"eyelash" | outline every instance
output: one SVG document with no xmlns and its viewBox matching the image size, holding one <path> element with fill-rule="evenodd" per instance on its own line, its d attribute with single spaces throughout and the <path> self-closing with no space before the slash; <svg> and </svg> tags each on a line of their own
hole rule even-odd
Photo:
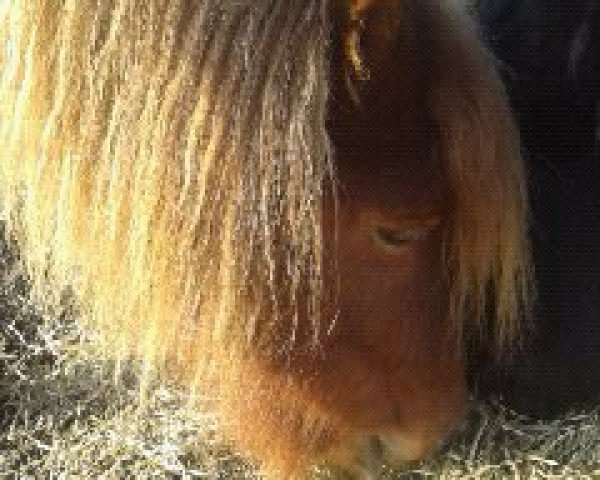
<svg viewBox="0 0 600 480">
<path fill-rule="evenodd" d="M 432 228 L 430 227 L 417 227 L 402 229 L 397 229 L 382 227 L 375 228 L 374 236 L 377 242 L 382 244 L 387 247 L 401 247 L 423 239 L 431 232 Z"/>
</svg>

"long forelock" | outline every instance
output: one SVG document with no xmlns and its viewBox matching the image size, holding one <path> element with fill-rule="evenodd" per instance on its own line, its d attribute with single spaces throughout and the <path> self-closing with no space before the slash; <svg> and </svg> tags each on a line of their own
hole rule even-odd
<svg viewBox="0 0 600 480">
<path fill-rule="evenodd" d="M 67 0 L 60 2 L 14 2 L 4 9 L 0 38 L 6 47 L 0 58 L 1 83 L 0 164 L 5 177 L 0 193 L 4 214 L 21 247 L 37 300 L 58 305 L 61 289 L 73 283 L 86 307 L 88 322 L 105 333 L 111 348 L 125 355 L 133 351 L 158 366 L 175 350 L 186 350 L 184 332 L 201 331 L 213 340 L 256 335 L 270 331 L 269 320 L 300 309 L 299 302 L 308 301 L 314 339 L 320 335 L 319 304 L 321 273 L 321 189 L 331 171 L 329 147 L 324 125 L 327 92 L 327 11 L 320 0 L 271 1 L 157 0 Z M 297 294 L 303 285 L 310 285 L 308 300 Z M 290 325 L 289 338 L 293 338 L 295 325 Z"/>
</svg>

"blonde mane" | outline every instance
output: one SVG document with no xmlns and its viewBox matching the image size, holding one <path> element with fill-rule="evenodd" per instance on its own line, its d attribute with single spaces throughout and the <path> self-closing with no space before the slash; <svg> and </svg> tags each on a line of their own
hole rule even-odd
<svg viewBox="0 0 600 480">
<path fill-rule="evenodd" d="M 276 351 L 292 348 L 298 328 L 308 329 L 313 347 L 335 326 L 335 318 L 320 318 L 322 271 L 335 268 L 335 259 L 322 259 L 322 196 L 327 188 L 335 193 L 335 154 L 325 124 L 332 69 L 343 68 L 331 61 L 337 41 L 347 46 L 348 64 L 354 68 L 361 53 L 351 51 L 353 43 L 329 38 L 336 20 L 327 0 L 33 0 L 4 2 L 0 8 L 0 206 L 10 234 L 17 240 L 35 300 L 58 307 L 63 289 L 73 286 L 82 309 L 82 321 L 100 332 L 107 356 L 140 358 L 158 372 L 167 367 L 195 374 L 207 364 L 205 353 L 232 344 L 251 344 Z M 459 339 L 465 323 L 481 325 L 492 314 L 492 335 L 499 347 L 514 340 L 522 312 L 531 301 L 531 271 L 527 233 L 527 200 L 517 138 L 501 85 L 488 58 L 469 29 L 457 27 L 449 12 L 435 2 L 415 2 L 417 17 L 434 28 L 419 30 L 429 82 L 429 109 L 438 126 L 438 152 L 445 165 L 456 213 L 445 246 L 450 288 L 449 323 Z M 309 326 L 297 325 L 302 310 L 308 312 Z"/>
</svg>

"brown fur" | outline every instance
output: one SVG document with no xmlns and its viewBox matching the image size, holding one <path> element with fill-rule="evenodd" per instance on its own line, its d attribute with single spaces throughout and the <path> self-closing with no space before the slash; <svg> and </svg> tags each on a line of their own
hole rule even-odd
<svg viewBox="0 0 600 480">
<path fill-rule="evenodd" d="M 66 0 L 59 4 L 39 0 L 29 7 L 18 1 L 0 11 L 5 20 L 0 27 L 0 151 L 2 213 L 24 254 L 23 267 L 32 278 L 34 298 L 58 307 L 62 289 L 73 284 L 82 310 L 82 321 L 100 333 L 101 354 L 118 359 L 140 357 L 151 372 L 178 378 L 182 385 L 216 394 L 225 433 L 278 477 L 297 477 L 315 462 L 331 463 L 364 475 L 373 475 L 381 459 L 399 464 L 424 455 L 459 422 L 468 404 L 461 341 L 463 328 L 474 325 L 497 350 L 516 341 L 520 318 L 532 298 L 526 199 L 517 138 L 502 88 L 486 52 L 463 19 L 434 0 L 223 2 L 195 0 Z"/>
</svg>

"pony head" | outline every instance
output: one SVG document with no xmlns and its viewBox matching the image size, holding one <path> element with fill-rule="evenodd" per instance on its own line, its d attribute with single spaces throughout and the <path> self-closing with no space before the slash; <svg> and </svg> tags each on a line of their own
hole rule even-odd
<svg viewBox="0 0 600 480">
<path fill-rule="evenodd" d="M 517 138 L 504 94 L 489 57 L 464 19 L 439 2 L 420 0 L 300 0 L 295 1 L 165 0 L 37 0 L 31 3 L 13 2 L 0 9 L 0 149 L 2 217 L 20 246 L 35 300 L 58 307 L 65 287 L 75 290 L 83 322 L 99 332 L 101 354 L 117 359 L 138 358 L 159 376 L 173 376 L 190 388 L 214 392 L 227 436 L 282 477 L 294 477 L 316 462 L 336 464 L 353 471 L 372 472 L 381 459 L 398 464 L 424 455 L 460 421 L 468 403 L 461 339 L 466 326 L 479 327 L 483 340 L 500 349 L 514 341 L 531 293 L 524 179 Z"/>
</svg>

